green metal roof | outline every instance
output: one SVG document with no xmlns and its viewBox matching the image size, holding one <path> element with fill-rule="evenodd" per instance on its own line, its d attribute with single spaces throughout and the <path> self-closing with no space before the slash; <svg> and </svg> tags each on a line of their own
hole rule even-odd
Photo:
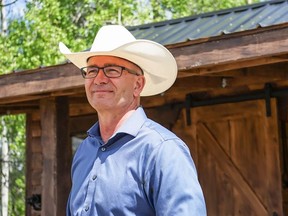
<svg viewBox="0 0 288 216">
<path fill-rule="evenodd" d="M 254 4 L 218 11 L 171 20 L 160 22 L 136 26 L 127 27 L 132 34 L 138 39 L 148 39 L 165 45 L 183 42 L 190 40 L 221 35 L 222 34 L 227 34 L 246 30 L 257 29 L 255 28 L 270 26 L 283 23 L 288 22 L 288 1 L 280 0 L 274 0 L 276 1 L 271 1 Z"/>
</svg>

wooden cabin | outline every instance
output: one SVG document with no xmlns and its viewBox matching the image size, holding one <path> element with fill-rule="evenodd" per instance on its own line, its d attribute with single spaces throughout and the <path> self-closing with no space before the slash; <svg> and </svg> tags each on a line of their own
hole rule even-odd
<svg viewBox="0 0 288 216">
<path fill-rule="evenodd" d="M 275 216 L 288 215 L 288 123 L 288 2 L 279 0 L 178 19 L 132 27 L 128 28 L 136 37 L 154 40 L 165 45 L 176 58 L 179 69 L 177 80 L 168 91 L 160 95 L 142 98 L 142 104 L 148 116 L 172 130 L 186 142 L 192 153 L 206 200 L 208 215 L 212 216 L 235 215 Z M 87 102 L 82 79 L 78 68 L 68 62 L 63 64 L 34 69 L 0 76 L 0 115 L 26 113 L 27 142 L 26 147 L 27 157 L 26 190 L 27 198 L 33 198 L 35 205 L 27 205 L 26 216 L 48 216 L 65 215 L 66 200 L 70 189 L 70 167 L 75 144 L 84 137 L 87 130 L 97 119 L 97 115 Z"/>
</svg>

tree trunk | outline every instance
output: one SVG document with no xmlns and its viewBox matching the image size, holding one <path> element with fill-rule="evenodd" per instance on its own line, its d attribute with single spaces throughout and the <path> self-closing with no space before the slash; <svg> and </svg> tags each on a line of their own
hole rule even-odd
<svg viewBox="0 0 288 216">
<path fill-rule="evenodd" d="M 9 191 L 9 152 L 8 145 L 7 132 L 7 128 L 4 119 L 4 117 L 1 117 L 1 123 L 3 131 L 0 135 L 1 137 L 0 143 L 2 148 L 2 154 L 1 152 L 2 160 L 2 165 L 1 186 L 1 195 L 2 199 L 1 200 L 2 212 L 2 216 L 8 216 L 8 211 Z M 6 15 L 5 0 L 0 0 L 1 6 L 2 4 L 1 11 L 1 33 L 4 37 L 7 33 L 7 20 Z"/>
<path fill-rule="evenodd" d="M 1 185 L 1 193 L 2 201 L 1 199 L 2 212 L 2 216 L 8 216 L 8 211 L 9 191 L 9 152 L 8 145 L 7 132 L 7 128 L 4 119 L 4 117 L 1 117 L 1 121 L 2 129 L 1 138 L 0 140 L 2 149 L 1 153 L 2 159 L 2 166 Z"/>
<path fill-rule="evenodd" d="M 5 0 L 0 0 L 1 9 L 0 22 L 1 20 L 0 26 L 1 24 L 1 32 L 2 36 L 5 36 L 7 33 L 7 15 L 5 5 Z"/>
<path fill-rule="evenodd" d="M 1 117 L 2 132 L 0 135 L 1 137 L 0 142 L 2 149 L 1 153 L 2 159 L 2 165 L 1 186 L 1 195 L 2 199 L 1 200 L 2 212 L 2 216 L 8 216 L 8 211 L 9 191 L 9 153 L 7 135 L 7 127 L 4 120 L 4 117 Z M 2 4 L 1 11 L 1 33 L 4 37 L 7 33 L 7 20 L 6 15 L 5 0 L 0 0 L 1 6 Z"/>
</svg>

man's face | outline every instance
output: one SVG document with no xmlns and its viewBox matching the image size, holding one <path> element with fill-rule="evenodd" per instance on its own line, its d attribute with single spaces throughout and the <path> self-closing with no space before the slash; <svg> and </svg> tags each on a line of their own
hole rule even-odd
<svg viewBox="0 0 288 216">
<path fill-rule="evenodd" d="M 99 112 L 104 111 L 108 111 L 127 110 L 135 105 L 139 99 L 140 95 L 145 83 L 145 79 L 143 75 L 139 76 L 129 73 L 124 69 L 121 76 L 117 78 L 108 78 L 104 73 L 102 69 L 100 69 L 98 75 L 94 78 L 89 79 L 85 79 L 85 88 L 87 97 L 89 102 L 93 108 Z M 104 67 L 108 65 L 116 65 L 124 67 L 139 73 L 140 74 L 142 73 L 140 68 L 136 65 L 124 59 L 112 56 L 92 56 L 88 61 L 87 66 L 91 66 Z"/>
</svg>

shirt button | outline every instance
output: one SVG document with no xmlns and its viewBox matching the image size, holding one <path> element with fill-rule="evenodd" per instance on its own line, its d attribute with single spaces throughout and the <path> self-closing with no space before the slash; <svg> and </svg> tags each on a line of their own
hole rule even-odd
<svg viewBox="0 0 288 216">
<path fill-rule="evenodd" d="M 102 147 L 101 150 L 103 152 L 107 149 L 104 147 Z"/>
<path fill-rule="evenodd" d="M 86 206 L 85 209 L 86 213 L 89 209 L 89 206 Z"/>
<path fill-rule="evenodd" d="M 96 181 L 97 175 L 94 175 L 92 178 L 93 182 L 95 179 Z"/>
</svg>

